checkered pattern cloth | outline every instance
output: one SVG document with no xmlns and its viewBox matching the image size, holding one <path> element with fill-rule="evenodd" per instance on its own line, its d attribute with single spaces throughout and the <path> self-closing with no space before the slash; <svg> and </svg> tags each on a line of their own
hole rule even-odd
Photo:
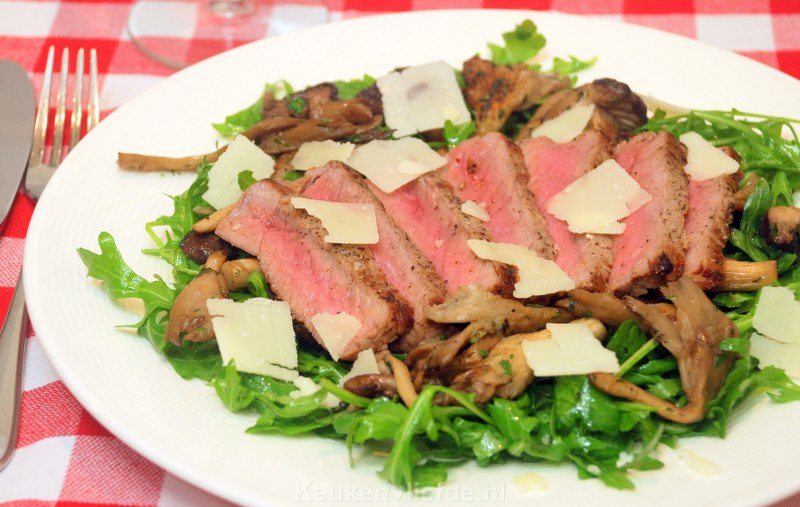
<svg viewBox="0 0 800 507">
<path fill-rule="evenodd" d="M 106 504 L 136 506 L 165 505 L 213 505 L 225 503 L 185 483 L 144 459 L 110 434 L 81 407 L 51 367 L 32 331 L 28 338 L 18 450 L 8 469 L 0 473 L 0 504 L 25 506 Z M 645 25 L 691 37 L 740 53 L 800 78 L 800 0 L 338 0 L 326 0 L 333 20 L 383 12 L 438 8 L 522 8 L 560 11 Z M 0 58 L 13 59 L 29 70 L 39 88 L 48 46 L 98 49 L 102 105 L 107 113 L 173 72 L 146 57 L 137 50 L 125 32 L 126 19 L 133 5 L 129 0 L 0 0 Z M 24 242 L 34 203 L 20 194 L 0 238 L 0 315 L 6 313 L 21 264 Z M 219 42 L 188 33 L 184 38 L 170 41 L 171 47 L 188 55 L 223 49 Z M 786 507 L 800 504 L 800 495 L 782 503 Z M 263 27 L 263 33 L 248 34 L 256 38 L 273 32 L 269 27 Z M 186 7 L 179 1 L 165 2 L 179 9 Z"/>
</svg>

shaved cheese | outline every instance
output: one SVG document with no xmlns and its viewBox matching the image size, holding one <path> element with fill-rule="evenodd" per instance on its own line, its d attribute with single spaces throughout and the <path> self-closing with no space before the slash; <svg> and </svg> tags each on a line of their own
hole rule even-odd
<svg viewBox="0 0 800 507">
<path fill-rule="evenodd" d="M 774 366 L 783 369 L 790 376 L 800 380 L 800 343 L 782 343 L 756 333 L 752 333 L 750 340 L 750 354 L 759 360 L 759 368 L 762 369 L 768 366 Z"/>
<path fill-rule="evenodd" d="M 290 202 L 296 209 L 304 209 L 311 215 L 320 219 L 328 233 L 323 240 L 328 243 L 355 244 L 377 244 L 379 239 L 375 212 L 373 204 L 363 203 L 342 203 L 296 197 L 292 197 Z"/>
<path fill-rule="evenodd" d="M 401 137 L 416 133 L 441 128 L 448 119 L 455 124 L 470 122 L 471 118 L 455 76 L 454 69 L 446 62 L 439 61 L 426 64 L 414 66 L 390 73 L 377 79 L 377 86 L 381 92 L 384 116 L 387 126 L 394 130 L 394 137 Z"/>
<path fill-rule="evenodd" d="M 519 492 L 523 494 L 533 493 L 532 492 L 545 490 L 548 486 L 546 480 L 540 475 L 533 472 L 526 472 L 528 473 L 521 474 L 513 478 L 512 482 Z"/>
<path fill-rule="evenodd" d="M 516 266 L 518 271 L 518 278 L 513 295 L 517 298 L 524 298 L 555 293 L 575 289 L 575 284 L 555 262 L 538 257 L 534 252 L 522 246 L 506 243 L 496 243 L 483 240 L 469 239 L 466 244 L 478 257 Z"/>
<path fill-rule="evenodd" d="M 595 111 L 595 104 L 581 104 L 579 102 L 556 117 L 544 122 L 532 131 L 531 137 L 536 137 L 545 136 L 557 143 L 565 143 L 573 140 L 584 131 Z"/>
<path fill-rule="evenodd" d="M 289 305 L 284 302 L 271 300 L 264 298 L 253 298 L 243 302 L 236 302 L 229 299 L 208 299 L 206 303 L 207 308 L 212 317 L 212 324 L 224 365 L 234 360 L 238 371 L 266 375 L 286 380 L 297 377 L 297 372 L 292 370 L 298 366 L 298 360 L 295 337 Z"/>
<path fill-rule="evenodd" d="M 360 352 L 359 353 L 351 368 L 350 372 L 340 379 L 340 385 L 342 385 L 351 378 L 362 375 L 373 374 L 378 374 L 380 373 L 374 353 L 371 349 L 367 349 Z"/>
<path fill-rule="evenodd" d="M 528 365 L 537 377 L 547 377 L 569 375 L 578 375 L 601 372 L 614 373 L 619 371 L 620 365 L 614 352 L 604 348 L 588 326 L 579 323 L 561 324 L 555 324 L 549 323 L 546 327 L 552 337 L 547 339 L 535 340 L 524 340 L 521 345 Z"/>
<path fill-rule="evenodd" d="M 446 160 L 432 149 L 422 140 L 415 138 L 404 138 L 396 140 L 374 140 L 356 148 L 348 160 L 348 164 L 366 177 L 383 192 L 390 193 L 415 179 L 422 174 L 435 170 L 445 164 Z"/>
<path fill-rule="evenodd" d="M 305 171 L 306 170 L 322 166 L 328 162 L 333 161 L 345 162 L 351 155 L 355 146 L 353 143 L 341 143 L 330 140 L 323 141 L 312 141 L 303 143 L 298 150 L 291 162 L 294 169 Z"/>
<path fill-rule="evenodd" d="M 361 327 L 361 322 L 355 316 L 342 312 L 337 314 L 325 313 L 316 314 L 310 318 L 311 323 L 328 351 L 333 359 L 338 361 L 342 351 L 346 346 L 356 335 Z"/>
<path fill-rule="evenodd" d="M 695 132 L 688 132 L 681 135 L 679 139 L 681 143 L 685 145 L 687 149 L 687 163 L 685 167 L 685 172 L 694 180 L 701 181 L 724 175 L 737 173 L 739 167 L 739 163 L 724 152 L 706 140 L 699 134 Z"/>
<path fill-rule="evenodd" d="M 617 222 L 628 216 L 652 199 L 651 195 L 642 189 L 636 181 L 613 159 L 608 159 L 593 170 L 576 180 L 550 199 L 547 205 L 547 211 L 559 219 L 567 222 L 569 231 L 576 233 L 619 234 L 624 232 L 625 225 Z"/>
<path fill-rule="evenodd" d="M 472 216 L 486 222 L 490 221 L 490 217 L 487 211 L 477 203 L 468 199 L 467 201 L 463 202 L 461 206 L 461 211 L 465 214 Z"/>
<path fill-rule="evenodd" d="M 396 168 L 398 172 L 405 175 L 418 176 L 430 171 L 430 167 L 429 167 L 424 164 L 407 159 L 403 159 L 397 164 Z"/>
<path fill-rule="evenodd" d="M 718 465 L 690 450 L 685 448 L 679 448 L 676 452 L 683 462 L 688 465 L 691 469 L 700 474 L 707 477 L 719 476 L 724 470 Z"/>
<path fill-rule="evenodd" d="M 274 160 L 246 137 L 239 135 L 227 147 L 225 152 L 220 156 L 208 173 L 208 189 L 202 196 L 205 201 L 216 209 L 220 209 L 235 203 L 243 193 L 238 182 L 239 174 L 245 171 L 251 171 L 254 179 L 259 180 L 269 178 L 274 172 Z"/>
<path fill-rule="evenodd" d="M 758 300 L 753 318 L 753 327 L 760 333 L 774 340 L 784 343 L 795 343 L 800 342 L 800 304 L 796 300 L 794 292 L 788 288 L 767 286 L 762 288 Z"/>
</svg>

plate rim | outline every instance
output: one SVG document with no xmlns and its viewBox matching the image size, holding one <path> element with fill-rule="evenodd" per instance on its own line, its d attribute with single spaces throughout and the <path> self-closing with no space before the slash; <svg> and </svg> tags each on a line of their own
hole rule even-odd
<svg viewBox="0 0 800 507">
<path fill-rule="evenodd" d="M 99 423 L 124 444 L 169 473 L 190 484 L 223 500 L 243 504 L 251 504 L 254 498 L 235 489 L 199 476 L 199 472 L 175 457 L 151 447 L 122 421 L 102 409 L 91 388 L 72 376 L 70 366 L 64 363 L 55 352 L 54 342 L 57 334 L 48 324 L 46 309 L 41 307 L 41 298 L 34 298 L 39 291 L 38 274 L 35 260 L 38 250 L 45 241 L 46 226 L 41 219 L 42 202 L 49 203 L 52 185 L 48 185 L 34 209 L 26 235 L 22 270 L 27 312 L 40 343 L 53 368 L 75 398 Z M 159 92 L 164 83 L 196 67 L 227 58 L 231 54 L 249 47 L 265 44 L 274 39 L 292 37 L 299 33 L 306 33 L 333 25 L 380 24 L 385 18 L 435 16 L 444 13 L 456 16 L 465 13 L 469 15 L 490 12 L 514 13 L 522 19 L 526 16 L 534 18 L 541 17 L 587 20 L 606 29 L 612 29 L 621 23 L 630 28 L 694 44 L 721 55 L 733 56 L 744 65 L 755 65 L 783 79 L 789 78 L 800 85 L 800 80 L 764 63 L 728 50 L 716 47 L 693 38 L 646 26 L 620 21 L 596 18 L 589 16 L 553 11 L 542 11 L 526 9 L 428 9 L 361 16 L 254 41 L 213 56 L 170 75 L 111 112 L 105 119 L 117 116 L 119 112 L 136 107 L 137 103 Z M 770 489 L 768 493 L 750 497 L 755 503 L 771 503 L 784 499 L 800 490 L 800 475 L 793 483 Z M 274 501 L 261 499 L 258 505 L 280 505 Z M 59 180 L 63 178 L 64 174 L 57 171 L 53 177 Z"/>
</svg>

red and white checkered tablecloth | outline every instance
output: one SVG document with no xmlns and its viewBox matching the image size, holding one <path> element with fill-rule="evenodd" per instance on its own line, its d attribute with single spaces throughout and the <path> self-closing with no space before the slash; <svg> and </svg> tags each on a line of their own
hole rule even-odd
<svg viewBox="0 0 800 507">
<path fill-rule="evenodd" d="M 15 458 L 0 475 L 0 505 L 38 506 L 53 505 L 216 505 L 225 503 L 185 483 L 151 463 L 111 435 L 84 410 L 54 372 L 32 331 L 27 344 L 20 436 Z M 800 0 L 325 0 L 334 20 L 380 12 L 441 8 L 522 8 L 560 11 L 645 25 L 687 36 L 751 57 L 800 78 Z M 106 113 L 169 75 L 173 71 L 146 58 L 137 50 L 125 32 L 125 22 L 134 1 L 130 0 L 0 0 L 0 58 L 14 60 L 29 70 L 39 88 L 48 46 L 72 48 L 93 47 L 98 49 L 102 104 Z M 21 264 L 25 237 L 34 204 L 21 194 L 0 237 L 0 316 L 6 313 Z M 171 43 L 189 53 L 214 42 L 188 38 Z M 800 505 L 800 494 L 780 505 Z"/>
</svg>

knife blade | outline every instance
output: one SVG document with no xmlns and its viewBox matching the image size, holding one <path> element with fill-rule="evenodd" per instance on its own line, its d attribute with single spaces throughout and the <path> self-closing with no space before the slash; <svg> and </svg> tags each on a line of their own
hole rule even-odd
<svg viewBox="0 0 800 507">
<path fill-rule="evenodd" d="M 4 223 L 17 194 L 27 163 L 31 146 L 35 111 L 35 97 L 33 85 L 26 71 L 14 61 L 0 60 L 0 224 Z"/>
</svg>

